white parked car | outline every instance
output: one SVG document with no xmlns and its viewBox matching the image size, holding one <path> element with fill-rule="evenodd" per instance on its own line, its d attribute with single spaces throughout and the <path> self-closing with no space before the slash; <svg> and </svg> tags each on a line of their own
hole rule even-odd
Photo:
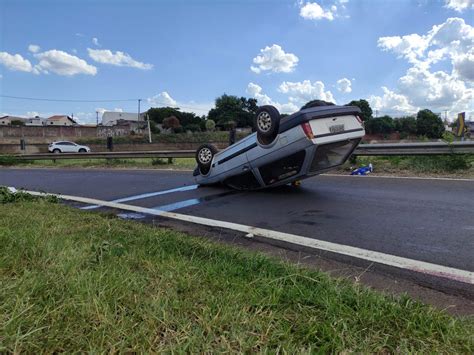
<svg viewBox="0 0 474 355">
<path fill-rule="evenodd" d="M 91 150 L 88 146 L 80 145 L 77 144 L 73 142 L 67 141 L 59 141 L 57 142 L 52 142 L 48 147 L 48 151 L 52 153 L 83 153 L 90 152 Z"/>
</svg>

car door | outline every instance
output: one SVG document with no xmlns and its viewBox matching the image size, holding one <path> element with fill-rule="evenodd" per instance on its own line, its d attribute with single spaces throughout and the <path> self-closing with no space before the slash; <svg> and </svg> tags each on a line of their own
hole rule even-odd
<svg viewBox="0 0 474 355">
<path fill-rule="evenodd" d="M 76 152 L 77 150 L 75 144 L 71 142 L 63 142 L 64 152 L 70 153 L 72 152 Z"/>
</svg>

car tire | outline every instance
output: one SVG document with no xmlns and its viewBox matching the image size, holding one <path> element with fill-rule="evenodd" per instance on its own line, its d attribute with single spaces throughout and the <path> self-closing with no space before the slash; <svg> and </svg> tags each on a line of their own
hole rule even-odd
<svg viewBox="0 0 474 355">
<path fill-rule="evenodd" d="M 213 159 L 218 150 L 217 149 L 214 145 L 210 144 L 203 144 L 197 149 L 195 157 L 196 161 L 198 165 L 199 171 L 202 175 L 206 175 L 209 173 Z"/>
<path fill-rule="evenodd" d="M 78 152 L 81 153 L 86 153 L 87 152 L 86 149 L 82 148 L 80 148 Z"/>
<path fill-rule="evenodd" d="M 56 154 L 62 153 L 61 152 L 61 150 L 56 148 L 56 150 L 55 148 L 52 152 Z"/>
<path fill-rule="evenodd" d="M 254 126 L 257 133 L 257 137 L 260 142 L 264 144 L 268 144 L 275 139 L 278 134 L 279 130 L 280 118 L 280 114 L 277 108 L 270 105 L 262 106 L 257 110 L 254 121 Z"/>
</svg>

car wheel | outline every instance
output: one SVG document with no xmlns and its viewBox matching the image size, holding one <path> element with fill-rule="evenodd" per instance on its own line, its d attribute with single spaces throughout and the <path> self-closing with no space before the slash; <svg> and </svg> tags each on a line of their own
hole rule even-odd
<svg viewBox="0 0 474 355">
<path fill-rule="evenodd" d="M 53 153 L 57 154 L 61 153 L 61 150 L 59 149 L 55 149 L 54 148 Z"/>
<path fill-rule="evenodd" d="M 81 153 L 86 153 L 86 149 L 82 148 L 80 148 L 78 152 Z"/>
<path fill-rule="evenodd" d="M 277 136 L 279 129 L 280 117 L 280 113 L 274 106 L 266 105 L 262 106 L 257 110 L 254 122 L 255 129 L 257 133 L 257 137 L 261 143 L 267 144 L 271 142 Z"/>
<path fill-rule="evenodd" d="M 217 149 L 214 145 L 210 144 L 203 144 L 197 149 L 195 158 L 199 168 L 200 173 L 203 175 L 207 175 L 209 173 L 214 155 L 217 153 Z"/>
</svg>

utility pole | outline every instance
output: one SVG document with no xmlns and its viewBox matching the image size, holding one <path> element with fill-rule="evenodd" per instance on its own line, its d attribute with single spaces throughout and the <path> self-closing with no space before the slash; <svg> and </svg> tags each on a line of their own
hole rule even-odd
<svg viewBox="0 0 474 355">
<path fill-rule="evenodd" d="M 150 121 L 148 113 L 146 116 L 147 116 L 148 131 L 149 139 L 149 143 L 152 143 L 152 139 L 151 132 Z"/>
<path fill-rule="evenodd" d="M 138 99 L 138 108 L 137 121 L 141 120 L 140 119 L 140 104 L 142 100 L 143 99 Z"/>
<path fill-rule="evenodd" d="M 98 126 L 99 122 L 98 124 L 99 119 L 98 116 L 99 112 L 97 110 L 96 113 L 96 126 Z"/>
<path fill-rule="evenodd" d="M 378 110 L 375 110 L 375 118 L 379 117 L 378 116 Z"/>
</svg>

